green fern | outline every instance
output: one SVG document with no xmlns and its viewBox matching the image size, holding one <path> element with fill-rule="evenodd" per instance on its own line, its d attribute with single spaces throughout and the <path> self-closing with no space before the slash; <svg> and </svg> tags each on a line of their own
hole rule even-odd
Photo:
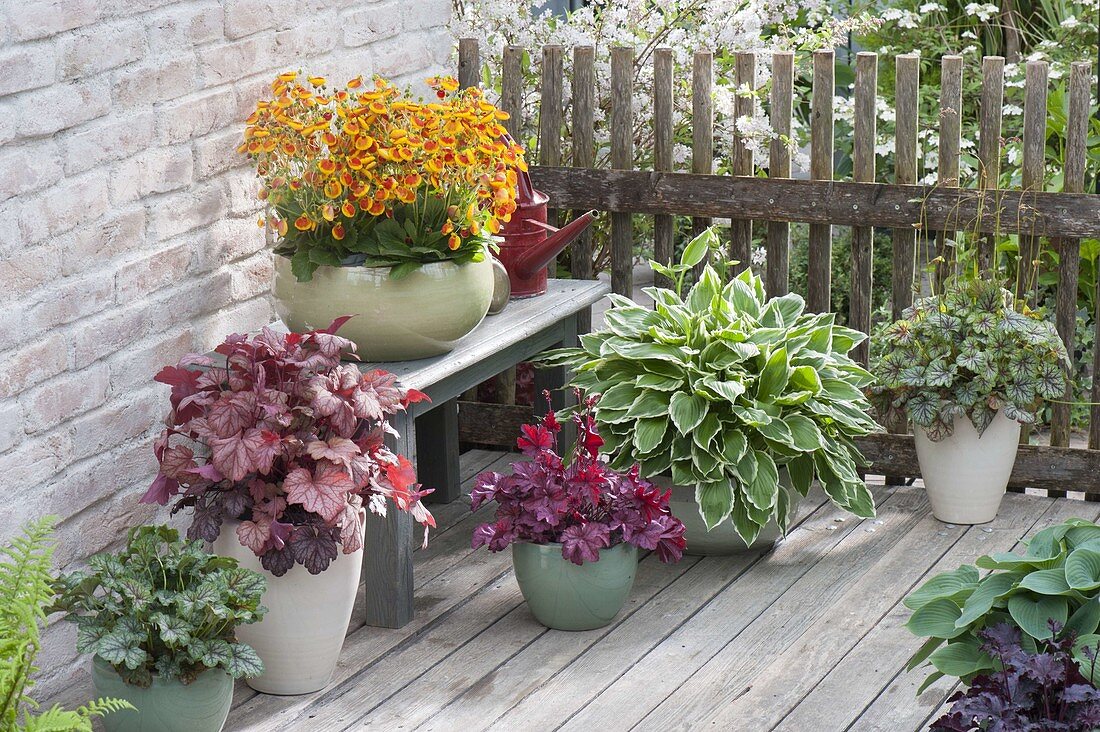
<svg viewBox="0 0 1100 732">
<path fill-rule="evenodd" d="M 133 708 L 128 702 L 103 698 L 71 711 L 55 706 L 40 715 L 32 712 L 39 707 L 29 693 L 33 685 L 32 675 L 37 671 L 34 660 L 41 646 L 40 629 L 46 618 L 46 608 L 54 598 L 51 571 L 53 548 L 52 535 L 56 517 L 46 517 L 28 524 L 22 536 L 16 538 L 7 546 L 0 547 L 0 730 L 22 730 L 26 732 L 92 732 L 91 718 L 114 711 Z M 17 721 L 22 712 L 22 722 Z"/>
</svg>

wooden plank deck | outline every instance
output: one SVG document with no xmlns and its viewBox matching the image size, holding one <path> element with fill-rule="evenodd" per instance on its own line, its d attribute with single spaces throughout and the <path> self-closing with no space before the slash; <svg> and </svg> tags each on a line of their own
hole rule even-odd
<svg viewBox="0 0 1100 732">
<path fill-rule="evenodd" d="M 902 672 L 907 658 L 919 644 L 903 627 L 908 614 L 899 601 L 928 575 L 974 560 L 979 554 L 1013 549 L 1028 534 L 1070 517 L 1098 519 L 1100 504 L 1019 494 L 1007 494 L 997 521 L 980 527 L 950 526 L 933 519 L 921 487 L 887 489 L 877 484 L 878 518 L 864 522 L 845 515 L 815 493 L 801 507 L 798 525 L 772 553 L 734 557 L 687 557 L 677 565 L 662 565 L 651 555 L 642 560 L 631 599 L 613 626 L 574 634 L 548 630 L 531 618 L 512 575 L 510 555 L 469 550 L 472 527 L 490 514 L 487 508 L 471 515 L 467 496 L 433 509 L 441 526 L 426 550 L 415 551 L 416 617 L 401 630 L 357 626 L 354 619 L 334 680 L 323 692 L 299 697 L 262 696 L 239 684 L 226 730 L 270 731 L 409 730 L 445 732 L 541 730 L 778 730 L 799 732 L 923 730 L 954 688 L 943 679 L 918 698 L 913 694 L 924 674 Z M 461 457 L 465 492 L 479 471 L 506 468 L 514 454 L 472 450 Z"/>
</svg>

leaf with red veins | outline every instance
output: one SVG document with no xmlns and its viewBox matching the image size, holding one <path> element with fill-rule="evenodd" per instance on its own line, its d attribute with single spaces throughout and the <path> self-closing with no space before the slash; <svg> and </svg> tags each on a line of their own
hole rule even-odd
<svg viewBox="0 0 1100 732">
<path fill-rule="evenodd" d="M 263 475 L 269 474 L 274 461 L 282 452 L 282 441 L 279 434 L 266 430 L 250 429 L 246 434 L 246 440 L 249 445 L 251 458 L 257 472 Z"/>
<path fill-rule="evenodd" d="M 354 496 L 345 506 L 340 523 L 341 531 L 341 539 L 344 553 L 349 554 L 354 552 L 363 546 L 362 500 L 358 496 Z"/>
<path fill-rule="evenodd" d="M 199 388 L 198 381 L 203 372 L 196 370 L 192 370 L 178 366 L 166 366 L 154 376 L 154 381 L 172 386 L 171 397 L 174 406 L 185 397 L 196 392 Z"/>
<path fill-rule="evenodd" d="M 212 463 L 224 476 L 234 481 L 242 480 L 250 473 L 254 471 L 255 467 L 251 452 L 255 440 L 246 440 L 241 432 L 229 437 L 217 437 L 210 440 L 210 445 L 212 452 Z"/>
<path fill-rule="evenodd" d="M 189 469 L 188 473 L 198 476 L 213 483 L 217 483 L 224 480 L 224 476 L 213 464 L 209 463 Z"/>
<path fill-rule="evenodd" d="M 176 445 L 164 450 L 160 460 L 161 466 L 161 473 L 169 478 L 179 481 L 186 478 L 186 473 L 195 467 L 194 452 L 186 446 Z"/>
<path fill-rule="evenodd" d="M 344 405 L 333 414 L 329 416 L 329 423 L 333 431 L 339 436 L 349 438 L 355 434 L 359 424 L 359 420 L 348 405 Z"/>
<path fill-rule="evenodd" d="M 238 392 L 229 394 L 223 394 L 207 411 L 207 420 L 211 428 L 216 432 L 219 437 L 229 437 L 255 424 L 256 396 L 251 392 Z"/>
<path fill-rule="evenodd" d="M 308 382 L 310 393 L 310 405 L 319 416 L 330 416 L 340 409 L 346 406 L 345 401 L 329 389 L 328 379 L 317 377 Z"/>
<path fill-rule="evenodd" d="M 290 472 L 284 480 L 284 487 L 289 502 L 301 505 L 307 510 L 318 514 L 330 523 L 340 516 L 347 502 L 347 493 L 354 489 L 354 484 L 345 472 L 335 467 L 326 467 L 316 476 L 312 476 L 309 471 L 303 468 L 298 468 Z"/>
<path fill-rule="evenodd" d="M 158 474 L 146 492 L 140 500 L 140 503 L 155 503 L 161 505 L 165 505 L 170 497 L 174 495 L 178 492 L 179 484 L 176 480 L 169 478 L 163 474 Z"/>
<path fill-rule="evenodd" d="M 380 370 L 363 373 L 360 379 L 360 385 L 353 395 L 356 415 L 363 419 L 380 420 L 399 411 L 406 396 L 402 389 L 396 385 L 396 377 L 392 373 Z"/>
<path fill-rule="evenodd" d="M 397 456 L 397 464 L 386 464 L 384 469 L 386 480 L 391 490 L 390 496 L 400 510 L 408 511 L 419 497 L 416 491 L 416 478 L 415 469 L 411 462 L 404 456 Z"/>
<path fill-rule="evenodd" d="M 360 455 L 360 448 L 356 443 L 349 439 L 342 437 L 332 437 L 325 441 L 315 440 L 308 443 L 306 447 L 308 454 L 316 460 L 328 460 L 334 463 L 342 464 L 350 470 L 352 460 Z"/>
<path fill-rule="evenodd" d="M 325 570 L 339 554 L 338 544 L 332 530 L 328 527 L 321 527 L 310 525 L 296 527 L 289 548 L 294 560 L 301 564 L 312 574 L 318 574 Z"/>
<path fill-rule="evenodd" d="M 311 335 L 311 341 L 315 344 L 322 355 L 331 358 L 336 358 L 342 355 L 345 351 L 354 352 L 355 346 L 349 339 L 329 333 L 320 332 L 316 332 Z"/>
<path fill-rule="evenodd" d="M 263 516 L 254 521 L 248 520 L 240 522 L 236 530 L 237 537 L 242 545 L 248 548 L 257 556 L 261 555 L 266 547 L 271 535 L 271 521 L 268 517 Z"/>
<path fill-rule="evenodd" d="M 402 402 L 404 406 L 407 406 L 414 403 L 423 402 L 431 403 L 431 399 L 427 394 L 415 389 L 408 389 Z"/>
</svg>

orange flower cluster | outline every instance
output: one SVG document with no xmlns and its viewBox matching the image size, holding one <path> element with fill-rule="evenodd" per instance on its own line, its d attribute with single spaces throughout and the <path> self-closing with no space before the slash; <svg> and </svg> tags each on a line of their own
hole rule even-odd
<svg viewBox="0 0 1100 732">
<path fill-rule="evenodd" d="M 343 240 L 351 219 L 361 214 L 372 216 L 392 215 L 394 205 L 415 203 L 420 195 L 440 195 L 450 204 L 443 230 L 453 251 L 467 237 L 497 232 L 515 210 L 517 171 L 526 169 L 522 148 L 505 140 L 504 112 L 487 102 L 476 87 L 460 91 L 453 77 L 436 77 L 428 80 L 439 101 L 415 101 L 383 79 L 375 78 L 372 89 L 365 88 L 362 77 L 351 80 L 343 90 L 329 90 L 323 77 L 309 77 L 301 82 L 296 72 L 281 73 L 271 85 L 273 99 L 260 101 L 249 118 L 240 151 L 254 160 L 263 185 L 261 195 L 300 232 L 331 231 L 332 239 Z M 276 216 L 271 222 L 283 237 L 288 232 L 288 221 Z"/>
</svg>

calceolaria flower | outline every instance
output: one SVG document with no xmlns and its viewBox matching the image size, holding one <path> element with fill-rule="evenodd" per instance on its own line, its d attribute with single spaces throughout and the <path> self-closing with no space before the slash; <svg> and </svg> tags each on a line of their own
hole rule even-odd
<svg viewBox="0 0 1100 732">
<path fill-rule="evenodd" d="M 393 267 L 398 277 L 428 262 L 446 260 L 463 262 L 484 259 L 487 243 L 515 211 L 517 172 L 527 170 L 522 148 L 507 139 L 502 122 L 508 115 L 486 101 L 478 88 L 460 90 L 452 77 L 435 77 L 427 80 L 438 99 L 428 102 L 416 100 L 379 77 L 368 89 L 360 76 L 339 90 L 330 89 L 323 77 L 300 78 L 296 71 L 280 74 L 271 85 L 272 98 L 259 101 L 247 124 L 240 151 L 254 161 L 262 186 L 259 196 L 269 204 L 270 216 L 259 223 L 272 226 L 282 239 L 276 251 L 291 258 L 298 279 L 309 280 L 318 265 L 356 264 Z"/>
</svg>

